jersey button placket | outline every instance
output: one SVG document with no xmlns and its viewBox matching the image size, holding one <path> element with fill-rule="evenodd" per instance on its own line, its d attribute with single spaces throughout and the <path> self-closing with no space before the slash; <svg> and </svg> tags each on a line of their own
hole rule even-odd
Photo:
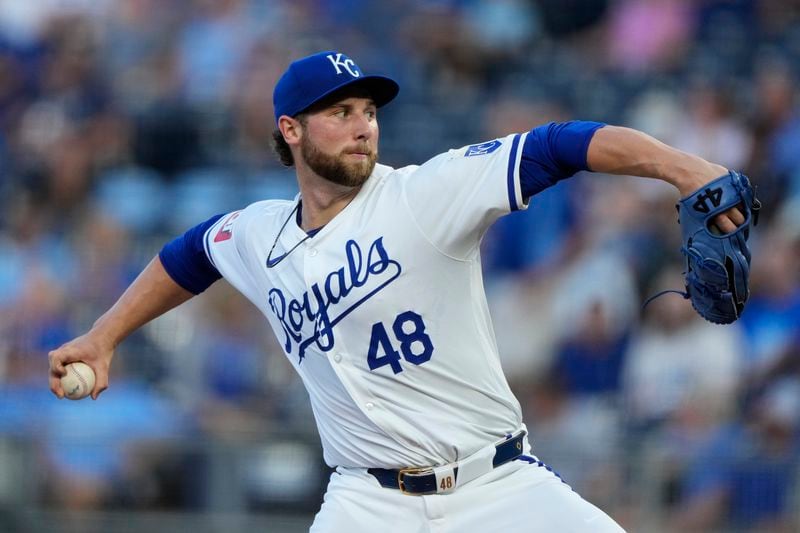
<svg viewBox="0 0 800 533">
<path fill-rule="evenodd" d="M 316 248 L 310 248 L 308 251 L 309 258 L 310 257 L 314 257 L 316 256 L 318 252 Z"/>
</svg>

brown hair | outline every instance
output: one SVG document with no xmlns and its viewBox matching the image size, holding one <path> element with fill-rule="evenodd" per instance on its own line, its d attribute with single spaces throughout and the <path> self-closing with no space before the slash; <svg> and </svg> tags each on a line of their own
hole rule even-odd
<svg viewBox="0 0 800 533">
<path fill-rule="evenodd" d="M 272 133 L 272 147 L 278 158 L 281 163 L 282 164 L 287 167 L 292 167 L 294 164 L 294 157 L 280 130 L 276 128 Z"/>
<path fill-rule="evenodd" d="M 272 133 L 272 147 L 279 160 L 284 166 L 289 167 L 294 166 L 294 157 L 288 144 L 285 140 L 280 130 L 276 128 Z M 297 120 L 304 126 L 307 124 L 307 118 L 305 113 L 301 113 L 294 117 Z"/>
</svg>

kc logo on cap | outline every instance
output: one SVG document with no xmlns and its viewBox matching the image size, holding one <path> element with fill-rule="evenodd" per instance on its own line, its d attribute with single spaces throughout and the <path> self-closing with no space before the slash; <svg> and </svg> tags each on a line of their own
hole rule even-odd
<svg viewBox="0 0 800 533">
<path fill-rule="evenodd" d="M 336 70 L 336 74 L 342 74 L 340 67 L 344 68 L 351 76 L 356 78 L 361 77 L 362 73 L 356 64 L 349 57 L 345 56 L 341 53 L 336 53 L 336 55 L 330 54 L 326 56 L 331 62 Z M 347 58 L 342 62 L 342 57 Z"/>
<path fill-rule="evenodd" d="M 395 98 L 399 90 L 399 86 L 393 79 L 378 75 L 365 75 L 352 58 L 343 53 L 331 50 L 314 54 L 292 62 L 276 84 L 273 94 L 273 101 L 276 125 L 282 115 L 294 117 L 322 99 L 345 87 L 357 84 L 368 92 L 378 108 Z"/>
</svg>

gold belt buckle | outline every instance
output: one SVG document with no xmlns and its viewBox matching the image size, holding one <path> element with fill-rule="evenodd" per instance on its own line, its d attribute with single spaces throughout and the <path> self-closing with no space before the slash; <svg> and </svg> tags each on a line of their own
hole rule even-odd
<svg viewBox="0 0 800 533">
<path fill-rule="evenodd" d="M 404 481 L 403 479 L 405 475 L 410 474 L 417 474 L 428 471 L 428 472 L 432 472 L 432 469 L 428 467 L 418 467 L 416 468 L 405 468 L 399 469 L 397 477 L 398 487 L 402 494 L 411 495 L 417 495 L 420 493 L 414 493 L 406 491 Z"/>
</svg>

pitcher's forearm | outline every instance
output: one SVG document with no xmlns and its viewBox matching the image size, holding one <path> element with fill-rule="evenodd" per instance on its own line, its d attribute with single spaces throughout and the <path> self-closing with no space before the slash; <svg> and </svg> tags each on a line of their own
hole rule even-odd
<svg viewBox="0 0 800 533">
<path fill-rule="evenodd" d="M 194 295 L 176 283 L 165 270 L 159 258 L 155 257 L 139 275 L 112 307 L 95 322 L 91 333 L 102 337 L 110 346 L 115 347 L 138 328 L 188 300 Z"/>
<path fill-rule="evenodd" d="M 719 165 L 671 147 L 644 133 L 628 128 L 613 126 L 606 126 L 596 132 L 589 146 L 586 162 L 592 171 L 613 174 L 620 174 L 656 178 L 674 185 L 679 191 L 682 198 L 706 183 L 726 173 L 727 169 Z"/>
</svg>

